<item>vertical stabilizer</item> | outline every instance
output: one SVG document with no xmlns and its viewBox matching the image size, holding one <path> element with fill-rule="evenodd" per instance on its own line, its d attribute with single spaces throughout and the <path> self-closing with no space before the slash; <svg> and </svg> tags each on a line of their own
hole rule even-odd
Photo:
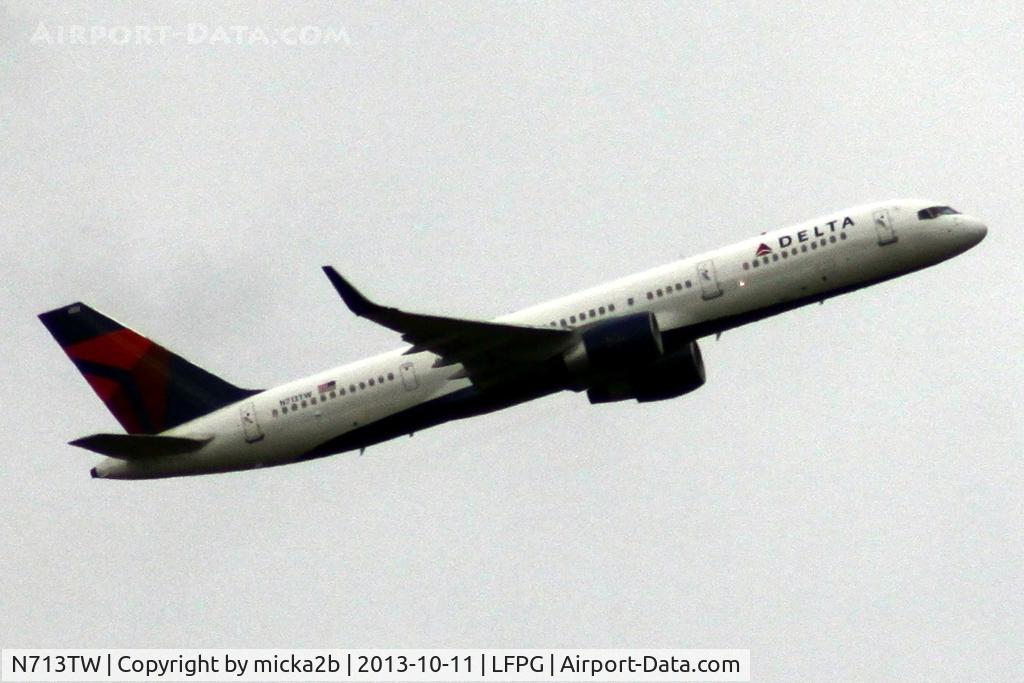
<svg viewBox="0 0 1024 683">
<path fill-rule="evenodd" d="M 40 314 L 40 319 L 106 406 L 129 434 L 157 434 L 259 392 L 234 386 L 82 303 L 76 303 Z"/>
</svg>

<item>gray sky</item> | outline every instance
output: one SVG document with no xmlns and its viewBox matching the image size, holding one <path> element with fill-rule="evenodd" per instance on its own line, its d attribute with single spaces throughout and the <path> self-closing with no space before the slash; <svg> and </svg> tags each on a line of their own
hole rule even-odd
<svg viewBox="0 0 1024 683">
<path fill-rule="evenodd" d="M 755 680 L 1020 679 L 1022 630 L 1022 390 L 1020 290 L 1024 14 L 1005 3 L 927 7 L 886 2 L 775 9 L 766 4 L 307 4 L 277 9 L 269 5 L 4 3 L 0 8 L 0 304 L 5 322 L 0 502 L 0 645 L 7 647 L 749 647 Z M 65 442 L 118 426 L 34 316 L 80 298 L 223 377 L 244 386 L 264 387 L 395 347 L 397 335 L 348 314 L 318 268 L 330 262 L 374 298 L 407 308 L 486 318 L 849 205 L 896 196 L 927 196 L 985 218 L 991 231 L 980 247 L 934 269 L 706 340 L 707 385 L 694 395 L 658 404 L 592 406 L 570 392 L 349 455 L 252 473 L 138 483 L 91 481 L 92 457 Z M 30 41 L 40 21 L 50 26 L 174 25 L 343 28 L 349 40 L 329 45 L 39 45 Z"/>
</svg>

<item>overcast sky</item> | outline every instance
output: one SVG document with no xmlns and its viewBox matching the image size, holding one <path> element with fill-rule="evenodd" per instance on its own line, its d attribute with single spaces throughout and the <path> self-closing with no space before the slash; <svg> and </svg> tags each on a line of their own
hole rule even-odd
<svg viewBox="0 0 1024 683">
<path fill-rule="evenodd" d="M 2 3 L 0 10 L 0 240 L 3 353 L 0 513 L 0 646 L 9 647 L 749 647 L 754 680 L 1021 679 L 1024 632 L 1021 306 L 1024 14 L 1005 3 L 939 7 L 885 1 L 777 9 L 768 3 L 614 4 L 145 4 Z M 984 218 L 991 230 L 980 247 L 932 269 L 702 341 L 709 383 L 697 393 L 663 403 L 592 406 L 572 392 L 342 456 L 255 472 L 147 482 L 92 481 L 87 473 L 97 459 L 65 442 L 119 427 L 37 320 L 38 312 L 81 299 L 237 385 L 265 387 L 396 347 L 397 335 L 348 313 L 318 268 L 330 262 L 376 299 L 413 310 L 487 318 L 853 204 L 898 196 L 926 196 Z M 268 35 L 289 26 L 342 31 L 344 39 L 320 45 L 239 45 L 171 37 L 163 45 L 51 44 L 34 39 L 41 21 L 50 33 L 67 26 L 257 27 Z"/>
</svg>

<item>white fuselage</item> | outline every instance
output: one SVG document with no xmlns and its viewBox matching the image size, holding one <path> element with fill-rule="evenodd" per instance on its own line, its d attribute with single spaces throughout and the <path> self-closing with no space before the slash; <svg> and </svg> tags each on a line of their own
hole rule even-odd
<svg viewBox="0 0 1024 683">
<path fill-rule="evenodd" d="M 652 312 L 662 332 L 689 331 L 696 338 L 933 265 L 968 250 L 983 238 L 986 227 L 977 219 L 961 214 L 921 219 L 917 212 L 933 203 L 914 200 L 895 200 L 860 206 L 797 225 L 765 233 L 716 250 L 674 262 L 504 316 L 496 321 L 541 327 L 574 328 L 585 327 L 626 313 Z M 433 367 L 438 357 L 430 352 L 406 354 L 407 347 L 325 371 L 270 389 L 165 432 L 173 436 L 213 435 L 213 439 L 196 453 L 133 461 L 108 458 L 97 467 L 97 477 L 141 478 L 236 470 L 294 462 L 329 441 L 472 386 L 456 365 Z"/>
</svg>

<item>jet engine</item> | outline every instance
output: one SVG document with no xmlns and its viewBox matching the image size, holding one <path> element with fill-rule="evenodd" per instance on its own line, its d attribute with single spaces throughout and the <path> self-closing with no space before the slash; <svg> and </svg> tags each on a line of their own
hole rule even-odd
<svg viewBox="0 0 1024 683">
<path fill-rule="evenodd" d="M 633 371 L 607 380 L 588 389 L 587 396 L 591 403 L 603 403 L 634 399 L 640 402 L 658 401 L 677 397 L 696 390 L 704 384 L 706 379 L 704 364 L 698 344 L 694 341 L 678 351 L 661 357 L 649 364 Z"/>
<path fill-rule="evenodd" d="M 565 354 L 564 360 L 575 389 L 583 389 L 609 375 L 616 375 L 646 366 L 663 356 L 664 350 L 661 334 L 654 314 L 645 312 L 614 318 L 582 331 L 579 343 Z"/>
</svg>

